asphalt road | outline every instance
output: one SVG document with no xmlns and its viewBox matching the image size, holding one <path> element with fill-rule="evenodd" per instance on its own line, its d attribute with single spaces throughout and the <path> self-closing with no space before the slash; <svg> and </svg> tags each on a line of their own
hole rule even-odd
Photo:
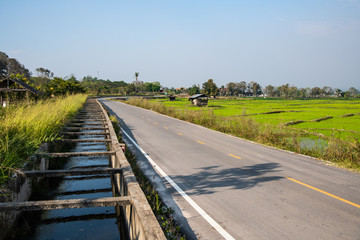
<svg viewBox="0 0 360 240">
<path fill-rule="evenodd" d="M 193 231 L 191 238 L 206 239 L 332 239 L 360 239 L 360 175 L 336 168 L 312 158 L 260 145 L 149 111 L 117 102 L 103 101 L 122 121 L 122 126 L 129 136 L 134 139 L 146 154 L 141 161 L 146 161 L 150 157 L 155 163 L 145 163 L 149 166 L 157 164 L 154 181 L 162 181 L 164 188 L 158 187 L 163 197 L 165 193 L 169 198 L 166 202 L 176 203 L 175 209 Z M 171 179 L 175 183 L 171 186 L 164 176 L 164 172 Z M 155 171 L 151 168 L 146 171 L 149 176 Z M 174 184 L 183 191 L 173 188 Z"/>
</svg>

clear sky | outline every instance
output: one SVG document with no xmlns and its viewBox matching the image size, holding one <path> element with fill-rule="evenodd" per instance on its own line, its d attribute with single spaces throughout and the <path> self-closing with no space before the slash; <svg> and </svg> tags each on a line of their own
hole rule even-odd
<svg viewBox="0 0 360 240">
<path fill-rule="evenodd" d="M 300 87 L 329 86 L 346 90 L 350 87 L 360 88 L 360 0 L 266 0 L 250 1 L 238 0 L 68 0 L 0 0 L 0 50 L 17 59 L 35 74 L 35 68 L 42 67 L 50 69 L 57 76 L 64 77 L 73 74 L 79 79 L 88 75 L 114 81 L 122 80 L 128 82 L 135 81 L 134 72 L 140 72 L 139 79 L 145 82 L 159 81 L 164 87 L 188 87 L 194 84 L 201 84 L 211 78 L 219 87 L 229 82 L 255 81 L 264 87 L 269 84 L 277 86 L 288 83 Z"/>
</svg>

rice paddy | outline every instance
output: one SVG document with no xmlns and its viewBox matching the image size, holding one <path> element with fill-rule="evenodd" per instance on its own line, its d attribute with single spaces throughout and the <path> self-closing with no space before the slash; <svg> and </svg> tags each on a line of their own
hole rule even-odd
<svg viewBox="0 0 360 240">
<path fill-rule="evenodd" d="M 130 98 L 126 103 L 148 109 L 219 131 L 263 144 L 280 148 L 326 160 L 338 166 L 360 172 L 360 99 L 354 99 L 349 100 L 339 99 L 288 100 L 278 99 L 251 99 L 247 98 L 235 99 L 223 99 L 209 100 L 208 107 L 200 107 L 192 106 L 186 98 L 178 98 L 175 102 L 162 99 L 147 100 L 138 98 Z"/>
<path fill-rule="evenodd" d="M 270 124 L 276 126 L 289 125 L 290 128 L 301 130 L 305 130 L 311 133 L 318 134 L 322 134 L 328 137 L 335 135 L 339 136 L 344 140 L 360 139 L 360 99 L 343 100 L 335 99 L 288 100 L 280 99 L 249 99 L 245 98 L 237 99 L 221 99 L 209 100 L 208 107 L 202 108 L 191 106 L 187 99 L 183 98 L 173 102 L 162 100 L 157 100 L 166 106 L 170 106 L 179 109 L 186 109 L 196 111 L 212 111 L 214 115 L 226 117 L 236 117 L 241 116 L 251 118 L 259 123 L 265 124 Z M 294 122 L 298 124 L 290 125 L 289 122 Z M 321 120 L 327 117 L 329 119 Z"/>
</svg>

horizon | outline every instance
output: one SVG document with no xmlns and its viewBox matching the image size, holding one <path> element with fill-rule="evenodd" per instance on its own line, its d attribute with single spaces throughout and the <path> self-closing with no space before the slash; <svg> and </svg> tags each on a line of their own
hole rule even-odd
<svg viewBox="0 0 360 240">
<path fill-rule="evenodd" d="M 120 1 L 73 1 L 51 2 L 43 0 L 27 1 L 16 0 L 12 1 L 0 1 L 0 20 L 5 23 L 2 31 L 5 37 L 0 38 L 1 51 L 5 52 L 10 58 L 15 58 L 33 73 L 40 67 L 47 68 L 57 76 L 64 77 L 73 75 L 80 80 L 87 75 L 105 80 L 131 82 L 135 80 L 134 73 L 139 72 L 139 80 L 146 82 L 158 82 L 165 87 L 189 87 L 203 83 L 212 78 L 219 88 L 229 82 L 254 81 L 264 87 L 268 85 L 279 86 L 286 84 L 293 85 L 299 88 L 328 86 L 345 90 L 353 87 L 360 89 L 360 69 L 358 65 L 360 61 L 360 2 L 355 0 L 303 1 L 297 3 L 277 1 L 259 3 L 228 0 L 220 2 L 214 1 L 175 1 L 171 2 L 156 0 L 150 2 L 142 1 L 130 2 Z"/>
</svg>

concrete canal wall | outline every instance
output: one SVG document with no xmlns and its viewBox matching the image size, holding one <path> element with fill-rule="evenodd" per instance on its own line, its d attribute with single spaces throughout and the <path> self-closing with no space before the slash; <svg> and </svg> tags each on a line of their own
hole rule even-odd
<svg viewBox="0 0 360 240">
<path fill-rule="evenodd" d="M 106 206 L 113 205 L 117 215 L 123 219 L 125 228 L 129 239 L 155 239 L 166 239 L 162 230 L 148 202 L 137 181 L 129 163 L 126 158 L 119 143 L 111 122 L 106 112 L 100 103 L 96 101 L 100 108 L 103 114 L 103 124 L 107 126 L 105 132 L 109 155 L 110 170 L 114 170 L 111 175 L 113 194 L 113 198 L 109 199 L 97 199 L 97 201 L 107 201 Z M 21 212 L 21 209 L 33 210 L 48 209 L 71 208 L 82 208 L 91 206 L 88 202 L 93 200 L 83 201 L 77 201 L 76 206 L 72 206 L 64 204 L 59 208 L 56 201 L 46 201 L 30 202 L 28 201 L 31 194 L 32 184 L 41 180 L 43 176 L 47 176 L 59 174 L 66 176 L 66 171 L 48 170 L 49 164 L 49 159 L 39 156 L 33 157 L 32 161 L 16 174 L 10 182 L 8 191 L 6 196 L 0 199 L 0 240 L 4 238 L 14 223 Z M 48 152 L 48 143 L 42 146 L 41 152 Z M 59 154 L 61 153 L 50 153 L 49 156 Z M 97 205 L 101 206 L 102 202 Z M 31 177 L 37 174 L 35 177 Z"/>
</svg>

